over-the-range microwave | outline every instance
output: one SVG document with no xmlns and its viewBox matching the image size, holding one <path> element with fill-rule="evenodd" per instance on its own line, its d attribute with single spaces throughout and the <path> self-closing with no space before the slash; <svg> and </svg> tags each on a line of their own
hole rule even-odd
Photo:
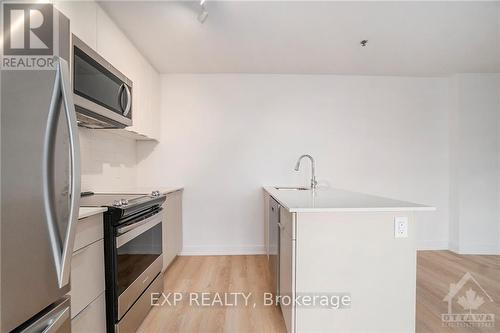
<svg viewBox="0 0 500 333">
<path fill-rule="evenodd" d="M 132 125 L 132 81 L 114 67 L 95 51 L 74 35 L 72 37 L 72 83 L 74 95 L 74 101 L 78 124 L 81 126 L 89 128 L 123 128 Z"/>
</svg>

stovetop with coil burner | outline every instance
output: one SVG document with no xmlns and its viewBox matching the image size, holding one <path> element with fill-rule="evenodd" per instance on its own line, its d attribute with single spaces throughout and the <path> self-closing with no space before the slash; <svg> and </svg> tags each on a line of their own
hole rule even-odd
<svg viewBox="0 0 500 333">
<path fill-rule="evenodd" d="M 117 194 L 115 193 L 111 194 L 87 192 L 81 193 L 80 205 L 90 207 L 108 207 L 108 212 L 112 217 L 114 223 L 121 219 L 144 211 L 148 211 L 156 208 L 162 205 L 166 198 L 166 195 L 161 193 L 158 191 L 153 191 L 150 195 L 134 194 Z"/>
</svg>

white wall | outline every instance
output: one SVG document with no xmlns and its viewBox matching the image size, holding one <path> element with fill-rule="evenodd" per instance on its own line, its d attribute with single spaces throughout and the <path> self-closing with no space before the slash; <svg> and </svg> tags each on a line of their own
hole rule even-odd
<svg viewBox="0 0 500 333">
<path fill-rule="evenodd" d="M 500 74 L 460 74 L 451 78 L 452 95 L 450 130 L 451 173 L 450 190 L 450 248 L 460 253 L 469 254 L 500 254 L 500 160 Z"/>
<path fill-rule="evenodd" d="M 136 145 L 135 140 L 101 130 L 92 130 L 79 128 L 79 132 L 81 155 L 82 191 L 97 191 L 124 190 L 136 187 Z"/>
<path fill-rule="evenodd" d="M 448 80 L 444 78 L 413 78 L 397 77 L 258 75 L 166 75 L 162 81 L 161 143 L 138 142 L 138 163 L 137 179 L 141 186 L 184 185 L 184 250 L 188 253 L 249 253 L 263 251 L 263 211 L 261 186 L 267 184 L 306 184 L 309 177 L 308 166 L 298 174 L 292 170 L 297 157 L 303 153 L 311 153 L 317 159 L 317 176 L 321 182 L 336 187 L 433 205 L 438 208 L 437 212 L 421 214 L 418 221 L 417 239 L 423 248 L 446 248 L 448 241 L 449 160 L 448 151 Z"/>
</svg>

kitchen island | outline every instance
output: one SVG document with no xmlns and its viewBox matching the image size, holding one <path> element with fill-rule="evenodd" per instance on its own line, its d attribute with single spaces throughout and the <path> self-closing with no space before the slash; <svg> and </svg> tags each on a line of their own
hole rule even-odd
<svg viewBox="0 0 500 333">
<path fill-rule="evenodd" d="M 413 203 L 336 189 L 319 188 L 314 191 L 289 188 L 264 187 L 265 207 L 266 250 L 272 265 L 277 265 L 277 281 L 277 294 L 281 301 L 280 305 L 288 332 L 320 331 L 327 332 L 351 332 L 355 331 L 372 332 L 415 332 L 416 260 L 415 231 L 415 216 L 417 212 L 435 210 L 435 208 Z M 327 306 L 309 301 L 314 295 L 331 300 Z M 287 297 L 296 301 L 289 303 Z M 278 253 L 279 259 L 273 259 Z M 278 214 L 275 208 L 279 205 Z"/>
</svg>

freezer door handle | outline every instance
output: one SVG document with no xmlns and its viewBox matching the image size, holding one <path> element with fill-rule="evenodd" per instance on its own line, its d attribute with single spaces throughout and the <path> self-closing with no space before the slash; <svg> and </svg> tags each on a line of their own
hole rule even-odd
<svg viewBox="0 0 500 333">
<path fill-rule="evenodd" d="M 69 327 L 70 315 L 70 301 L 69 297 L 65 297 L 60 301 L 58 302 L 46 312 L 41 315 L 38 319 L 25 328 L 20 330 L 19 333 L 55 333 L 68 332 Z"/>
<path fill-rule="evenodd" d="M 78 131 L 76 117 L 69 79 L 69 67 L 67 62 L 63 58 L 55 57 L 56 75 L 49 111 L 48 122 L 44 143 L 43 154 L 43 192 L 44 208 L 52 253 L 58 278 L 58 284 L 60 289 L 69 283 L 70 269 L 70 263 L 74 242 L 76 225 L 78 218 L 80 195 L 80 157 L 78 137 Z M 54 150 L 57 131 L 57 125 L 61 103 L 63 104 L 67 121 L 67 126 L 69 137 L 71 172 L 69 219 L 65 234 L 65 238 L 61 239 L 55 211 L 53 180 L 55 176 L 53 171 L 54 169 Z"/>
<path fill-rule="evenodd" d="M 70 315 L 70 313 L 69 308 L 65 308 L 54 317 L 49 320 L 47 324 L 48 324 L 46 328 L 41 332 L 43 333 L 53 333 L 57 332 L 64 322 L 68 320 Z"/>
</svg>

